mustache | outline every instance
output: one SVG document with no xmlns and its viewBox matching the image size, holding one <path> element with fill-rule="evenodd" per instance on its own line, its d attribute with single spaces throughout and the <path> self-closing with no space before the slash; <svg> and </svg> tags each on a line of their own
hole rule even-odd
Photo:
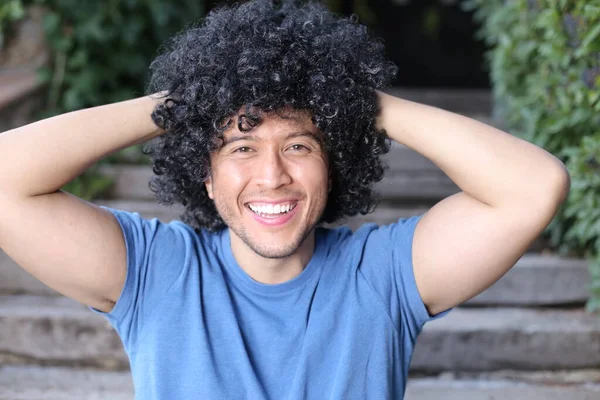
<svg viewBox="0 0 600 400">
<path fill-rule="evenodd" d="M 284 198 L 290 198 L 288 197 L 297 198 L 301 198 L 303 195 L 297 191 L 284 189 L 277 191 L 258 191 L 250 193 L 244 195 L 244 198 L 267 198 L 271 199 Z"/>
</svg>

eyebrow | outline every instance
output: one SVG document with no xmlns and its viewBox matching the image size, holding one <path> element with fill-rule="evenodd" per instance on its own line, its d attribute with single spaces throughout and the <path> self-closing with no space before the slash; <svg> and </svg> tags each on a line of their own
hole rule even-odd
<svg viewBox="0 0 600 400">
<path fill-rule="evenodd" d="M 307 130 L 298 131 L 289 133 L 285 138 L 286 141 L 293 138 L 302 137 L 308 137 L 316 141 L 319 145 L 323 146 L 323 142 L 319 135 L 314 133 Z M 244 134 L 240 135 L 235 135 L 227 139 L 223 138 L 222 148 L 230 144 L 235 142 L 244 140 L 253 141 L 260 141 L 263 140 L 254 135 L 248 134 Z"/>
</svg>

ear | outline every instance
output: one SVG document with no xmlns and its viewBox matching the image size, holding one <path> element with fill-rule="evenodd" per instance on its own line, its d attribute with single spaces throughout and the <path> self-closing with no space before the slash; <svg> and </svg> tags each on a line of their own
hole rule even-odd
<svg viewBox="0 0 600 400">
<path fill-rule="evenodd" d="M 204 182 L 208 195 L 211 200 L 214 200 L 213 192 L 212 177 L 208 177 Z"/>
</svg>

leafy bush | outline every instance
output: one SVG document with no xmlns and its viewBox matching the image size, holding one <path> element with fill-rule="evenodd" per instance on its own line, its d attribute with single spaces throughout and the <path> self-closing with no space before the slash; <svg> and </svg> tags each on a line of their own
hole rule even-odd
<svg viewBox="0 0 600 400">
<path fill-rule="evenodd" d="M 546 232 L 561 255 L 569 253 L 587 257 L 591 260 L 592 298 L 588 304 L 590 310 L 600 310 L 600 0 L 468 0 L 464 4 L 467 8 L 476 10 L 475 16 L 482 24 L 481 35 L 491 47 L 488 56 L 495 100 L 499 117 L 510 131 L 546 149 L 563 160 L 570 171 L 572 180 L 571 193 L 565 205 Z"/>
<path fill-rule="evenodd" d="M 204 15 L 204 2 L 200 0 L 117 0 L 95 1 L 65 0 L 9 0 L 0 6 L 0 32 L 10 32 L 9 25 L 25 15 L 24 11 L 28 6 L 37 5 L 44 7 L 46 11 L 43 22 L 46 35 L 53 54 L 51 66 L 42 68 L 39 72 L 40 79 L 48 85 L 48 105 L 40 117 L 45 117 L 79 109 L 129 99 L 143 94 L 148 72 L 148 67 L 160 46 L 167 38 Z M 110 180 L 97 174 L 97 164 L 62 189 L 89 200 L 100 195 L 111 184 Z M 98 164 L 120 162 L 147 163 L 147 157 L 140 152 L 142 144 L 104 159 Z"/>
</svg>

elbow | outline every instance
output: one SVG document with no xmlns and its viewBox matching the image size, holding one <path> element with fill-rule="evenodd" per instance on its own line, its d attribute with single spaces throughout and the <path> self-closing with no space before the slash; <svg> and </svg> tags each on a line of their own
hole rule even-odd
<svg viewBox="0 0 600 400">
<path fill-rule="evenodd" d="M 567 199 L 570 189 L 570 176 L 568 171 L 561 163 L 558 167 L 549 172 L 535 182 L 530 182 L 530 188 L 526 197 L 521 199 L 519 205 L 515 205 L 512 209 L 512 214 L 516 219 L 522 228 L 529 227 L 537 236 L 547 227 L 557 214 L 561 206 Z"/>
<path fill-rule="evenodd" d="M 566 200 L 570 191 L 571 181 L 569 172 L 562 162 L 556 160 L 556 163 L 543 181 L 539 182 L 537 186 L 538 192 L 535 196 L 539 201 L 531 204 L 537 210 L 537 214 L 541 216 L 546 215 L 550 221 L 556 214 L 561 206 Z"/>
<path fill-rule="evenodd" d="M 557 161 L 558 165 L 557 166 L 556 171 L 552 176 L 550 182 L 550 186 L 553 188 L 552 191 L 557 203 L 557 207 L 558 207 L 565 202 L 567 198 L 570 191 L 571 183 L 570 173 L 566 167 L 561 161 Z"/>
</svg>

